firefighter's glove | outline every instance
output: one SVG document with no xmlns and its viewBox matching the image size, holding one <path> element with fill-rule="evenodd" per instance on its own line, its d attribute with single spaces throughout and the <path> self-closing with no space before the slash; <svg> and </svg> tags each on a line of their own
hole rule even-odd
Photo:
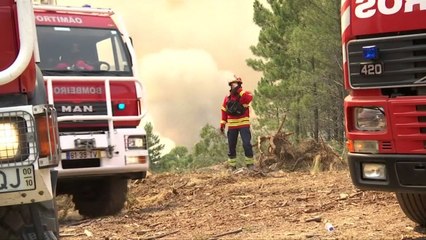
<svg viewBox="0 0 426 240">
<path fill-rule="evenodd" d="M 225 126 L 223 125 L 221 125 L 220 130 L 221 133 L 224 134 L 225 134 Z"/>
</svg>

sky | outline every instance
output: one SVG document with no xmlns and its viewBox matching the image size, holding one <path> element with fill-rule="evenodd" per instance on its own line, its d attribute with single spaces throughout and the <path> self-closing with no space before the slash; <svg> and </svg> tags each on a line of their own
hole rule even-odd
<svg viewBox="0 0 426 240">
<path fill-rule="evenodd" d="M 155 133 L 161 137 L 161 142 L 167 145 L 166 152 L 176 145 L 185 146 L 191 148 L 199 139 L 199 132 L 207 123 L 219 128 L 220 118 L 220 108 L 224 97 L 229 91 L 226 78 L 234 74 L 239 75 L 244 81 L 243 88 L 253 92 L 262 75 L 246 65 L 246 59 L 253 57 L 249 47 L 257 43 L 259 28 L 253 22 L 253 0 L 57 0 L 58 5 L 67 6 L 81 6 L 89 3 L 92 7 L 111 8 L 121 16 L 135 46 L 138 62 L 138 73 L 144 86 L 145 98 L 144 105 L 149 112 L 142 124 L 148 121 L 152 122 Z"/>
</svg>

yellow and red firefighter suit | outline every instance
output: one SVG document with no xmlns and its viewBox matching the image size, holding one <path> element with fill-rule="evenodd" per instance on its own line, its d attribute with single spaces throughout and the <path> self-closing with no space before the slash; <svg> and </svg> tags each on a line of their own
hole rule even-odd
<svg viewBox="0 0 426 240">
<path fill-rule="evenodd" d="M 223 130 L 227 124 L 228 129 L 227 133 L 229 150 L 228 155 L 228 163 L 231 167 L 235 168 L 237 163 L 236 160 L 236 149 L 238 137 L 240 133 L 243 144 L 243 147 L 245 155 L 245 163 L 248 167 L 254 164 L 253 156 L 253 152 L 251 142 L 250 120 L 250 116 L 249 105 L 252 101 L 253 97 L 251 93 L 240 88 L 239 88 L 236 95 L 231 94 L 225 97 L 221 109 L 222 116 L 221 123 L 221 130 Z M 228 101 L 232 101 L 238 101 L 244 106 L 245 110 L 243 114 L 238 116 L 234 116 L 229 114 L 227 110 Z"/>
</svg>

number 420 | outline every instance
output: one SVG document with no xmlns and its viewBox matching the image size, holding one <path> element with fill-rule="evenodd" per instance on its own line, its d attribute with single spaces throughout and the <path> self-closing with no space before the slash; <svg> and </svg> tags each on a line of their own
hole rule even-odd
<svg viewBox="0 0 426 240">
<path fill-rule="evenodd" d="M 367 76 L 374 75 L 381 75 L 383 72 L 383 65 L 380 63 L 374 63 L 372 64 L 366 64 L 361 66 L 360 74 L 361 73 L 363 75 L 369 75 Z"/>
</svg>

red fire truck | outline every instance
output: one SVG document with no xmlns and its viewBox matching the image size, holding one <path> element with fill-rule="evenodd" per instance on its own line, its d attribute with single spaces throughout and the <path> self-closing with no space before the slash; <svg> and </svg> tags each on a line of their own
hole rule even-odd
<svg viewBox="0 0 426 240">
<path fill-rule="evenodd" d="M 0 26 L 2 33 L 0 40 L 0 178 L 0 239 L 57 239 L 59 232 L 54 199 L 55 195 L 56 173 L 53 169 L 59 164 L 60 151 L 55 109 L 46 103 L 46 94 L 41 73 L 35 65 L 39 58 L 37 51 L 36 34 L 32 2 L 28 0 L 2 0 L 0 4 Z"/>
<path fill-rule="evenodd" d="M 341 10 L 344 71 L 345 86 L 349 93 L 344 102 L 344 106 L 349 165 L 353 183 L 361 189 L 365 189 L 396 192 L 397 199 L 403 211 L 412 221 L 426 226 L 426 21 L 426 0 L 342 0 Z"/>
<path fill-rule="evenodd" d="M 46 84 L 49 103 L 54 105 L 58 113 L 59 133 L 62 155 L 58 170 L 58 194 L 71 194 L 76 207 L 82 215 L 91 217 L 114 214 L 122 209 L 126 200 L 128 179 L 144 179 L 148 166 L 148 152 L 145 132 L 143 128 L 137 128 L 144 115 L 142 97 L 143 91 L 141 83 L 136 76 L 136 59 L 131 41 L 120 20 L 112 10 L 87 7 L 66 7 L 47 5 L 35 5 L 34 7 L 40 57 L 40 66 Z"/>
</svg>

